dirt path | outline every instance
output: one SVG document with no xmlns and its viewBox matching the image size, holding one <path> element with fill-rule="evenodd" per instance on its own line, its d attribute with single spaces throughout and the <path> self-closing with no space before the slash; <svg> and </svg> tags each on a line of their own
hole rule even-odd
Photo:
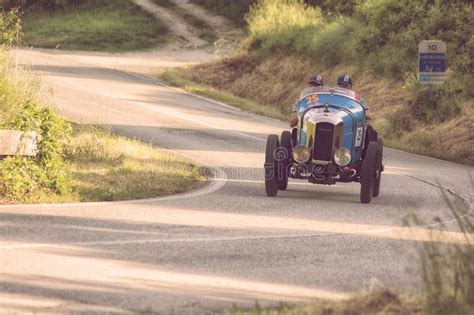
<svg viewBox="0 0 474 315">
<path fill-rule="evenodd" d="M 234 30 L 234 27 L 225 17 L 214 14 L 200 6 L 192 3 L 188 0 L 170 0 L 178 6 L 185 10 L 199 19 L 209 24 L 217 34 L 220 37 L 224 37 Z"/>
<path fill-rule="evenodd" d="M 188 0 L 170 0 L 178 6 L 194 16 L 210 25 L 216 34 L 219 39 L 215 44 L 216 48 L 221 52 L 227 52 L 235 48 L 235 44 L 240 41 L 238 39 L 242 36 L 242 32 L 238 29 L 228 20 L 222 16 L 213 13 L 196 4 L 192 3 Z"/>
<path fill-rule="evenodd" d="M 133 0 L 135 4 L 139 5 L 141 7 L 146 11 L 152 14 L 157 18 L 163 21 L 178 38 L 179 39 L 183 39 L 189 44 L 187 45 L 181 41 L 180 44 L 187 46 L 190 48 L 197 48 L 205 46 L 208 44 L 205 40 L 199 38 L 190 25 L 179 16 L 171 10 L 157 5 L 151 0 Z"/>
<path fill-rule="evenodd" d="M 134 0 L 135 3 L 158 18 L 166 24 L 178 39 L 177 42 L 170 44 L 170 48 L 194 48 L 192 49 L 204 48 L 212 44 L 214 52 L 218 54 L 228 54 L 234 50 L 239 42 L 242 32 L 234 27 L 226 18 L 212 13 L 198 5 L 194 4 L 187 0 L 169 0 L 173 3 L 187 13 L 208 24 L 217 36 L 218 40 L 214 43 L 210 43 L 199 37 L 199 31 L 181 16 L 172 9 L 158 5 L 151 0 Z"/>
</svg>

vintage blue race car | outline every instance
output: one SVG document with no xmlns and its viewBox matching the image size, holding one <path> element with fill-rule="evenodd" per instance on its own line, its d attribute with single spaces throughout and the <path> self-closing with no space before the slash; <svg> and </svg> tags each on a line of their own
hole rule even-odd
<svg viewBox="0 0 474 315">
<path fill-rule="evenodd" d="M 340 88 L 319 87 L 310 89 L 302 93 L 296 105 L 299 121 L 297 127 L 291 131 L 283 131 L 280 138 L 276 135 L 269 135 L 266 143 L 265 172 L 265 187 L 267 196 L 276 196 L 279 190 L 286 190 L 288 185 L 288 178 L 303 179 L 315 184 L 333 185 L 339 182 L 357 182 L 361 184 L 360 197 L 361 203 L 370 203 L 373 197 L 377 197 L 380 192 L 381 176 L 383 169 L 383 141 L 378 137 L 374 138 L 368 135 L 368 125 L 366 119 L 365 102 L 352 91 Z"/>
</svg>

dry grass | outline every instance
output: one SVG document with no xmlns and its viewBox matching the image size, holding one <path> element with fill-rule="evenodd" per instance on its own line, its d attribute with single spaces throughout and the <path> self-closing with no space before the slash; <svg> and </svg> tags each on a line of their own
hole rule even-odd
<svg viewBox="0 0 474 315">
<path fill-rule="evenodd" d="M 197 33 L 198 37 L 210 43 L 214 43 L 218 38 L 214 31 L 210 25 L 204 21 L 198 18 L 184 9 L 180 7 L 170 0 L 153 0 L 157 5 L 168 8 L 184 20 L 188 22 L 194 28 L 193 31 Z"/>
<path fill-rule="evenodd" d="M 406 315 L 423 314 L 423 301 L 420 297 L 406 294 L 400 295 L 386 289 L 379 288 L 372 291 L 373 292 L 359 294 L 348 300 L 338 302 L 322 300 L 317 300 L 311 303 L 299 306 L 293 306 L 284 304 L 276 308 L 263 309 L 258 306 L 254 309 L 244 311 L 236 309 L 235 314 L 257 314 L 261 315 L 265 314 L 272 315 L 334 315 L 363 315 L 367 314 L 380 315 L 389 315 L 402 314 Z"/>
<path fill-rule="evenodd" d="M 0 125 L 4 124 L 11 116 L 15 115 L 23 103 L 35 98 L 35 94 L 39 87 L 39 83 L 36 77 L 32 76 L 29 72 L 18 66 L 15 63 L 8 55 L 8 51 L 3 48 L 0 48 L 0 112 Z"/>
<path fill-rule="evenodd" d="M 409 93 L 404 92 L 401 85 L 396 86 L 383 80 L 376 78 L 368 72 L 360 73 L 355 67 L 339 66 L 328 69 L 323 65 L 305 58 L 293 55 L 291 56 L 277 55 L 259 62 L 259 57 L 249 54 L 241 54 L 236 56 L 212 63 L 194 66 L 187 72 L 181 72 L 184 78 L 222 90 L 227 90 L 237 96 L 253 100 L 261 104 L 279 108 L 283 114 L 288 114 L 292 104 L 309 77 L 317 73 L 322 74 L 327 85 L 335 85 L 338 75 L 345 73 L 351 73 L 357 84 L 355 88 L 364 95 L 372 110 L 376 113 L 388 103 L 392 106 L 406 103 L 410 98 Z"/>
<path fill-rule="evenodd" d="M 204 96 L 233 106 L 252 113 L 269 117 L 282 120 L 286 117 L 276 108 L 271 106 L 267 106 L 259 104 L 254 101 L 242 98 L 225 90 L 215 88 L 205 84 L 201 84 L 189 79 L 189 74 L 193 72 L 188 69 L 173 69 L 165 72 L 160 75 L 159 78 L 174 86 L 180 87 L 189 92 Z"/>
<path fill-rule="evenodd" d="M 78 128 L 75 132 L 70 143 L 67 148 L 66 153 L 71 166 L 69 170 L 72 174 L 73 194 L 71 198 L 81 201 L 106 201 L 136 199 L 156 197 L 178 193 L 195 188 L 202 184 L 204 178 L 199 168 L 193 164 L 169 153 L 157 149 L 147 144 L 114 135 L 107 131 L 93 128 Z"/>
<path fill-rule="evenodd" d="M 400 146 L 404 149 L 409 148 L 416 153 L 432 156 L 473 166 L 474 162 L 474 102 L 470 101 L 463 104 L 460 115 L 453 119 L 443 123 L 437 124 L 421 124 L 413 128 L 412 132 L 407 132 L 401 136 L 399 140 Z"/>
</svg>

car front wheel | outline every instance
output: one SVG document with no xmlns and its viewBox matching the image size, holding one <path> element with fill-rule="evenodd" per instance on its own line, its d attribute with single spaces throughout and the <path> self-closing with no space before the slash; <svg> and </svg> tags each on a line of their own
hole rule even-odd
<svg viewBox="0 0 474 315">
<path fill-rule="evenodd" d="M 278 162 L 275 156 L 276 151 L 279 147 L 279 140 L 277 135 L 268 135 L 266 146 L 265 163 L 264 167 L 265 171 L 265 188 L 267 196 L 273 197 L 277 195 L 279 188 L 278 177 L 279 179 L 278 168 Z"/>
<path fill-rule="evenodd" d="M 366 155 L 362 163 L 361 176 L 361 184 L 360 199 L 362 203 L 370 203 L 372 199 L 374 193 L 374 189 L 377 178 L 377 163 L 379 148 L 379 144 L 375 141 L 368 142 L 369 143 Z"/>
</svg>

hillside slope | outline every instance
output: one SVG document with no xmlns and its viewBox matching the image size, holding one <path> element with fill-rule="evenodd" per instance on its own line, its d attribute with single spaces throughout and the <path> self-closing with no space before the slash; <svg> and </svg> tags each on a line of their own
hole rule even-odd
<svg viewBox="0 0 474 315">
<path fill-rule="evenodd" d="M 234 57 L 209 64 L 199 65 L 178 73 L 185 79 L 226 91 L 269 107 L 277 108 L 283 115 L 288 115 L 292 104 L 308 78 L 316 73 L 321 73 L 327 85 L 335 85 L 336 77 L 347 72 L 353 77 L 355 89 L 365 97 L 377 118 L 373 123 L 391 147 L 467 164 L 474 165 L 473 100 L 474 92 L 472 87 L 474 51 L 474 20 L 469 18 L 474 12 L 471 4 L 465 1 L 452 1 L 448 3 L 426 0 L 415 3 L 408 1 L 376 0 L 356 2 L 344 7 L 339 6 L 336 1 L 324 1 L 324 7 L 310 6 L 298 0 L 262 0 L 253 6 L 247 18 L 248 36 L 243 43 L 244 50 Z M 448 46 L 448 81 L 440 86 L 421 86 L 416 79 L 417 48 L 420 40 L 434 38 L 444 40 Z"/>
</svg>

